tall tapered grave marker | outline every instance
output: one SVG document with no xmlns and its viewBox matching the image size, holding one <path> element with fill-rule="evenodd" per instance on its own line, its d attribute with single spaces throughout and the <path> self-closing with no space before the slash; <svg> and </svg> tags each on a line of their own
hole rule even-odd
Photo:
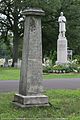
<svg viewBox="0 0 80 120">
<path fill-rule="evenodd" d="M 16 94 L 14 97 L 14 101 L 13 103 L 18 106 L 23 107 L 41 106 L 48 106 L 48 97 L 42 94 L 43 93 L 42 80 L 42 44 L 41 27 L 41 16 L 45 15 L 44 14 L 44 11 L 40 9 L 27 9 L 23 11 L 23 15 L 25 15 L 24 38 L 23 46 L 22 59 L 21 72 L 20 77 L 19 90 L 19 94 Z"/>
</svg>

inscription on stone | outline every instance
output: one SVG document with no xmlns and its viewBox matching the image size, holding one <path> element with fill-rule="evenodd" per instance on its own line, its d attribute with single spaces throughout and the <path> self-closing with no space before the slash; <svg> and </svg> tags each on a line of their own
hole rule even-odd
<svg viewBox="0 0 80 120">
<path fill-rule="evenodd" d="M 36 26 L 35 19 L 36 18 L 32 17 L 30 19 L 30 29 L 31 31 L 35 31 L 36 30 Z"/>
</svg>

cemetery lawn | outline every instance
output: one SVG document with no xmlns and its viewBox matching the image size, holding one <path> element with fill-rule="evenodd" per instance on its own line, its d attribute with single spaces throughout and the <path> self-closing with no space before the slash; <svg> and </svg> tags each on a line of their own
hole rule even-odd
<svg viewBox="0 0 80 120">
<path fill-rule="evenodd" d="M 0 68 L 0 80 L 19 80 L 20 78 L 20 69 L 12 68 Z M 52 73 L 54 74 L 43 74 L 43 79 L 47 79 L 60 78 L 80 78 L 80 74 L 78 73 L 70 73 L 60 74 L 56 74 Z"/>
<path fill-rule="evenodd" d="M 16 68 L 0 68 L 0 80 L 19 80 L 20 74 L 20 70 Z"/>
<path fill-rule="evenodd" d="M 47 74 L 43 76 L 44 79 L 48 79 L 59 78 L 80 78 L 80 73 L 68 73 L 58 74 L 50 73 L 52 74 Z"/>
<path fill-rule="evenodd" d="M 63 120 L 67 120 L 80 120 L 80 90 L 48 90 L 43 93 L 45 94 L 49 97 L 49 101 L 51 105 L 50 107 L 40 107 L 26 108 L 20 109 L 22 108 L 18 108 L 12 104 L 13 96 L 14 98 L 14 93 L 0 93 L 0 120 L 18 120 L 18 118 L 22 118 L 21 120 L 24 118 L 29 118 L 25 120 L 46 120 L 48 119 L 46 118 L 50 118 L 47 120 L 57 120 L 60 118 L 61 118 L 60 120 L 62 120 L 62 118 L 63 118 L 67 118 Z M 34 119 L 31 119 L 32 118 Z M 38 119 L 39 118 L 41 119 Z"/>
</svg>

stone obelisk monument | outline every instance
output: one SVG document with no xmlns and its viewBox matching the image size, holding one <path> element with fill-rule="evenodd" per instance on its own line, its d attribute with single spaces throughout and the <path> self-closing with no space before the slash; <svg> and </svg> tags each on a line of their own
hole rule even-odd
<svg viewBox="0 0 80 120">
<path fill-rule="evenodd" d="M 19 94 L 16 94 L 14 97 L 14 102 L 12 102 L 18 106 L 23 107 L 42 106 L 48 106 L 48 97 L 42 94 L 43 92 L 43 88 L 41 83 L 42 81 L 42 44 L 41 27 L 41 16 L 45 15 L 44 14 L 44 11 L 40 9 L 27 9 L 23 11 L 23 15 L 25 15 L 24 33 L 24 35 L 23 49 L 22 56 L 22 62 L 21 71 L 19 87 Z"/>
<path fill-rule="evenodd" d="M 66 20 L 65 16 L 63 16 L 63 12 L 61 12 L 61 15 L 58 20 L 59 24 L 59 36 L 57 42 L 57 59 L 56 64 L 62 65 L 67 63 L 67 40 L 65 36 L 66 28 L 66 24 L 65 26 Z"/>
</svg>

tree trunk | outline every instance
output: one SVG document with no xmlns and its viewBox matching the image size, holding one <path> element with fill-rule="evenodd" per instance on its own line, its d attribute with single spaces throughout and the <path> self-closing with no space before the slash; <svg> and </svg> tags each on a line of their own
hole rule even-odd
<svg viewBox="0 0 80 120">
<path fill-rule="evenodd" d="M 12 66 L 13 68 L 16 62 L 17 64 L 18 56 L 18 50 L 19 38 L 17 34 L 17 31 L 15 35 L 14 34 L 13 43 L 13 61 Z"/>
<path fill-rule="evenodd" d="M 18 34 L 18 30 L 20 29 L 18 28 L 18 11 L 17 11 L 17 8 L 15 3 L 15 8 L 14 8 L 14 26 L 13 26 L 13 35 L 15 36 L 13 37 L 13 63 L 12 63 L 12 67 L 14 67 L 15 63 L 17 63 L 17 60 L 18 60 L 18 46 L 19 46 L 19 34 Z M 16 2 L 15 2 L 16 3 Z"/>
</svg>

